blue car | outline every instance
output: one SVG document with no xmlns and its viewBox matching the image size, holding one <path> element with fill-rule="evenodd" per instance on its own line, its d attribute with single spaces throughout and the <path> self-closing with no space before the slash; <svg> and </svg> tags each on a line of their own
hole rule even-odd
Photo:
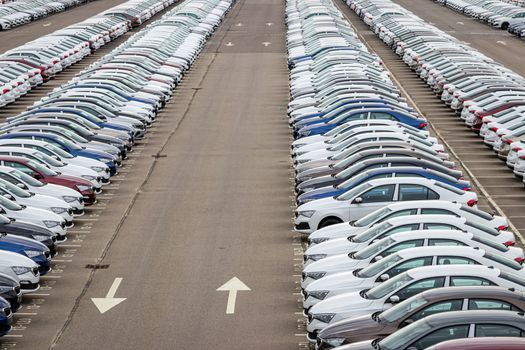
<svg viewBox="0 0 525 350">
<path fill-rule="evenodd" d="M 5 299 L 1 297 L 0 298 L 0 336 L 3 336 L 7 334 L 11 331 L 12 327 L 12 312 L 10 303 Z"/>
<path fill-rule="evenodd" d="M 106 164 L 110 170 L 110 175 L 115 175 L 117 172 L 117 160 L 110 154 L 105 152 L 94 150 L 89 150 L 82 147 L 58 135 L 48 133 L 34 132 L 13 132 L 0 135 L 0 139 L 28 139 L 44 141 L 52 144 L 75 156 L 80 156 L 100 161 Z"/>
<path fill-rule="evenodd" d="M 51 255 L 49 248 L 43 244 L 35 240 L 28 238 L 7 234 L 0 232 L 0 250 L 21 254 L 29 258 L 39 265 L 39 270 L 41 275 L 47 274 L 51 269 L 50 263 Z"/>
<path fill-rule="evenodd" d="M 310 125 L 304 127 L 295 132 L 295 137 L 298 138 L 313 135 L 323 134 L 344 123 L 356 120 L 377 119 L 384 119 L 397 121 L 409 125 L 418 129 L 425 130 L 428 124 L 426 119 L 422 118 L 406 113 L 394 110 L 386 109 L 373 108 L 369 109 L 361 109 L 347 115 L 343 118 L 337 118 L 328 122 L 323 122 Z"/>
<path fill-rule="evenodd" d="M 296 57 L 288 60 L 288 64 L 289 68 L 293 68 L 297 63 L 314 59 L 321 55 L 331 52 L 336 51 L 352 51 L 358 53 L 361 60 L 365 60 L 368 62 L 373 62 L 377 60 L 377 57 L 372 55 L 368 52 L 364 51 L 346 45 L 343 46 L 322 47 L 314 51 L 309 54 Z"/>
<path fill-rule="evenodd" d="M 345 106 L 357 104 L 368 104 L 375 103 L 379 104 L 383 103 L 384 104 L 389 104 L 397 102 L 395 101 L 389 101 L 384 99 L 378 98 L 363 98 L 359 99 L 354 99 L 344 100 L 340 102 L 331 105 L 323 111 L 318 113 L 313 113 L 305 115 L 300 116 L 295 119 L 297 121 L 308 118 L 321 117 L 333 112 L 340 108 L 342 108 Z M 412 108 L 408 107 L 397 106 L 397 108 L 404 109 L 411 113 L 414 110 Z"/>
<path fill-rule="evenodd" d="M 471 189 L 470 182 L 463 180 L 459 180 L 451 176 L 434 170 L 417 167 L 387 167 L 369 170 L 358 174 L 346 181 L 336 186 L 327 186 L 311 190 L 298 196 L 297 201 L 300 205 L 313 200 L 330 197 L 336 197 L 359 185 L 375 179 L 389 177 L 421 177 L 435 180 L 465 191 Z"/>
</svg>

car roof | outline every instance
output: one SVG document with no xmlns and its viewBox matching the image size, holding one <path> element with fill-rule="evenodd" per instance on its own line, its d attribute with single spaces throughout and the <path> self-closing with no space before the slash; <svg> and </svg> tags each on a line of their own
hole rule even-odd
<svg viewBox="0 0 525 350">
<path fill-rule="evenodd" d="M 521 312 L 494 310 L 469 310 L 465 311 L 454 311 L 430 315 L 423 319 L 434 328 L 453 323 L 458 324 L 480 323 L 503 322 L 514 322 L 522 324 L 522 329 L 525 328 L 525 315 Z"/>
<path fill-rule="evenodd" d="M 499 269 L 493 267 L 489 267 L 482 265 L 454 265 L 454 270 L 447 269 L 443 270 L 443 266 L 428 266 L 418 267 L 407 271 L 406 273 L 411 277 L 417 280 L 425 278 L 429 276 L 436 276 L 440 275 L 445 276 L 453 275 L 476 276 L 480 275 L 498 277 L 500 273 Z"/>
<path fill-rule="evenodd" d="M 456 224 L 464 224 L 467 220 L 463 217 L 457 217 L 450 215 L 427 214 L 425 215 L 411 215 L 391 218 L 382 222 L 387 222 L 395 226 L 408 223 L 427 223 L 432 222 L 430 223 L 438 222 Z"/>
<path fill-rule="evenodd" d="M 455 297 L 462 298 L 506 298 L 517 299 L 525 301 L 525 292 L 513 289 L 514 288 L 507 288 L 496 286 L 456 286 L 450 287 L 436 288 L 425 291 L 419 295 L 429 301 L 442 299 L 455 298 Z M 404 252 L 402 250 L 398 253 Z M 452 248 L 451 246 L 446 248 Z"/>
<path fill-rule="evenodd" d="M 478 338 L 471 338 L 455 339 L 442 342 L 429 349 L 435 350 L 487 350 L 499 349 L 508 350 L 520 350 L 525 349 L 525 338 L 519 337 L 480 337 Z"/>
</svg>

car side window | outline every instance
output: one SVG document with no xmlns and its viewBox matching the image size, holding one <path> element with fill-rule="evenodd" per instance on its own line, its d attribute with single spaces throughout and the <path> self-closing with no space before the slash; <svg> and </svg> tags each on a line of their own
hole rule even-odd
<svg viewBox="0 0 525 350">
<path fill-rule="evenodd" d="M 428 242 L 428 246 L 465 246 L 465 244 L 459 241 L 447 239 L 429 239 Z"/>
<path fill-rule="evenodd" d="M 390 114 L 378 112 L 372 112 L 370 116 L 370 119 L 374 119 L 387 120 L 397 121 L 397 119 L 390 115 Z"/>
<path fill-rule="evenodd" d="M 450 282 L 450 286 L 486 286 L 493 285 L 493 283 L 487 279 L 475 277 L 451 277 Z"/>
<path fill-rule="evenodd" d="M 424 186 L 415 184 L 403 184 L 399 186 L 399 201 L 425 200 L 430 199 L 438 199 L 439 195 L 433 191 Z"/>
<path fill-rule="evenodd" d="M 511 304 L 504 301 L 493 299 L 470 299 L 468 303 L 468 310 L 501 310 L 518 311 L 522 311 L 517 307 Z"/>
<path fill-rule="evenodd" d="M 432 264 L 432 257 L 424 257 L 420 258 L 416 258 L 408 260 L 392 268 L 385 273 L 392 277 L 411 269 L 424 266 L 428 266 Z M 411 247 L 404 247 L 404 249 L 409 248 Z M 419 246 L 421 245 L 417 245 L 415 246 Z"/>
<path fill-rule="evenodd" d="M 466 264 L 470 264 L 474 265 L 479 263 L 469 258 L 453 256 L 439 256 L 437 259 L 437 265 L 447 265 L 454 264 L 452 265 Z"/>
<path fill-rule="evenodd" d="M 523 336 L 523 332 L 519 329 L 515 327 L 509 325 L 497 324 L 477 324 L 475 327 L 475 337 L 519 337 Z"/>
<path fill-rule="evenodd" d="M 445 209 L 433 208 L 425 208 L 421 209 L 421 214 L 432 215 L 450 215 L 458 217 L 458 215 L 450 211 Z"/>
<path fill-rule="evenodd" d="M 353 114 L 350 116 L 344 119 L 344 122 L 350 121 L 359 120 L 367 119 L 368 114 L 367 112 L 365 113 L 361 113 Z"/>
<path fill-rule="evenodd" d="M 405 225 L 402 225 L 394 228 L 385 232 L 378 237 L 378 239 L 386 237 L 396 233 L 403 232 L 418 230 L 419 228 L 419 224 L 409 224 Z"/>
<path fill-rule="evenodd" d="M 451 326 L 439 329 L 421 338 L 409 346 L 409 348 L 412 347 L 419 349 L 425 349 L 438 343 L 448 340 L 466 338 L 467 339 L 470 325 L 458 325 L 454 326 Z"/>
<path fill-rule="evenodd" d="M 31 169 L 24 165 L 19 163 L 9 161 L 5 161 L 4 164 L 6 166 L 14 168 L 23 172 L 27 174 L 33 174 L 33 172 Z"/>
<path fill-rule="evenodd" d="M 433 229 L 434 230 L 458 230 L 459 228 L 455 226 L 446 224 L 438 223 L 427 223 L 423 225 L 423 228 L 427 230 Z"/>
<path fill-rule="evenodd" d="M 395 185 L 385 185 L 383 186 L 379 186 L 369 190 L 360 196 L 362 199 L 362 203 L 388 202 L 393 200 L 393 196 L 395 187 Z"/>
<path fill-rule="evenodd" d="M 434 278 L 425 279 L 415 282 L 408 286 L 398 291 L 396 294 L 400 299 L 400 300 L 404 300 L 414 295 L 418 294 L 422 292 L 430 289 L 443 287 L 445 282 L 445 277 L 438 277 Z"/>
<path fill-rule="evenodd" d="M 457 300 L 449 300 L 435 303 L 415 313 L 411 316 L 409 318 L 415 321 L 428 316 L 439 313 L 443 312 L 454 311 L 458 311 L 462 309 L 463 299 L 459 299 Z"/>
<path fill-rule="evenodd" d="M 406 210 L 402 210 L 395 212 L 392 213 L 386 216 L 381 220 L 379 222 L 387 220 L 392 218 L 404 216 L 415 215 L 417 214 L 417 209 L 408 209 Z"/>
</svg>

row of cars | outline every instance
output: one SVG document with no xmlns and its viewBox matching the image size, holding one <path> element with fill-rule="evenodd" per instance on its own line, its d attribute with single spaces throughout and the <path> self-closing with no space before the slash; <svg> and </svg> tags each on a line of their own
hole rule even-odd
<svg viewBox="0 0 525 350">
<path fill-rule="evenodd" d="M 290 73 L 290 97 L 288 116 L 295 140 L 290 148 L 295 170 L 296 190 L 295 230 L 307 236 L 308 246 L 304 253 L 304 264 L 301 281 L 304 313 L 307 318 L 307 338 L 319 349 L 375 349 L 392 350 L 461 349 L 459 344 L 440 344 L 447 340 L 465 341 L 477 337 L 493 346 L 495 337 L 515 337 L 505 341 L 525 346 L 524 297 L 525 284 L 524 251 L 515 246 L 516 238 L 508 229 L 508 219 L 477 209 L 477 196 L 437 139 L 428 134 L 426 118 L 419 115 L 408 105 L 382 65 L 381 59 L 369 51 L 330 0 L 288 0 L 286 8 L 288 63 Z M 496 339 L 501 349 L 504 341 Z"/>
<path fill-rule="evenodd" d="M 510 1 L 492 0 L 432 0 L 463 14 L 484 22 L 496 28 L 507 30 L 511 33 L 516 35 L 521 38 L 525 37 L 525 10 L 522 3 L 515 3 Z"/>
<path fill-rule="evenodd" d="M 523 114 L 525 103 L 525 79 L 477 51 L 427 23 L 402 7 L 389 1 L 372 1 L 349 0 L 348 4 L 395 53 L 399 55 L 405 63 L 419 75 L 442 101 L 458 114 L 465 124 L 482 137 L 485 144 L 493 149 L 514 173 L 517 177 L 523 177 L 525 169 L 525 127 Z"/>
<path fill-rule="evenodd" d="M 66 27 L 10 50 L 0 55 L 0 108 L 15 101 L 32 89 L 51 79 L 64 69 L 80 61 L 104 45 L 123 35 L 133 27 L 138 26 L 158 12 L 173 4 L 175 0 L 130 0 L 83 21 Z"/>
<path fill-rule="evenodd" d="M 0 31 L 9 29 L 41 19 L 56 13 L 64 11 L 70 8 L 90 2 L 91 0 L 57 0 L 53 1 L 39 0 L 18 0 L 18 1 L 0 5 Z"/>
<path fill-rule="evenodd" d="M 84 214 L 84 207 L 96 203 L 96 197 L 118 172 L 119 167 L 136 141 L 144 137 L 147 130 L 155 121 L 158 113 L 170 99 L 172 92 L 196 58 L 208 38 L 219 24 L 231 5 L 229 0 L 188 0 L 130 38 L 116 49 L 99 60 L 66 84 L 55 89 L 24 112 L 10 118 L 0 127 L 0 335 L 6 334 L 10 329 L 12 314 L 20 308 L 23 293 L 38 291 L 40 276 L 50 271 L 51 260 L 59 250 L 60 243 L 66 241 L 68 228 L 74 226 L 74 217 Z"/>
</svg>

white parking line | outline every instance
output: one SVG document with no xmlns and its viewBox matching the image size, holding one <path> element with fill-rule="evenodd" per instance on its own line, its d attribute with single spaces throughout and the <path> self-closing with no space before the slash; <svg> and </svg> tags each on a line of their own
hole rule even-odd
<svg viewBox="0 0 525 350">
<path fill-rule="evenodd" d="M 24 296 L 35 297 L 50 296 L 50 294 L 44 293 L 27 293 L 29 294 L 24 294 Z M 41 278 L 44 277 L 46 276 L 41 276 Z"/>
</svg>

